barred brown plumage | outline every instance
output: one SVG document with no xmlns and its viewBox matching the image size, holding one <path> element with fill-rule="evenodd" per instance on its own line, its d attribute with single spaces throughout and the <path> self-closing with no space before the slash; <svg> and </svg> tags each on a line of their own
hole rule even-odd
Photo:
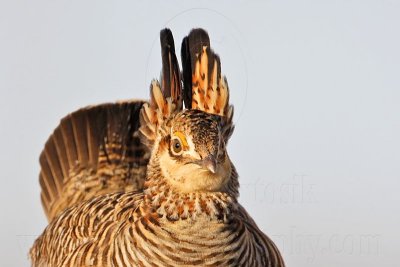
<svg viewBox="0 0 400 267">
<path fill-rule="evenodd" d="M 219 59 L 210 48 L 210 43 L 207 33 L 200 29 L 192 30 L 182 43 L 183 89 L 180 80 L 179 68 L 175 54 L 172 33 L 166 28 L 161 33 L 163 72 L 161 84 L 156 81 L 152 83 L 149 103 L 138 101 L 104 105 L 82 109 L 65 118 L 49 139 L 41 156 L 41 170 L 42 202 L 50 223 L 34 244 L 30 252 L 33 266 L 267 266 L 282 267 L 284 263 L 276 246 L 257 226 L 251 217 L 238 202 L 238 176 L 226 150 L 226 145 L 233 130 L 232 118 L 234 109 L 229 104 L 229 92 L 225 78 L 221 76 Z"/>
<path fill-rule="evenodd" d="M 45 148 L 40 157 L 41 170 L 39 178 L 42 190 L 41 197 L 45 212 L 50 222 L 60 211 L 98 195 L 121 191 L 128 191 L 142 188 L 149 155 L 148 149 L 141 143 L 138 136 L 134 134 L 138 127 L 139 113 L 144 101 L 131 101 L 117 104 L 104 104 L 81 109 L 64 118 L 46 143 Z"/>
</svg>

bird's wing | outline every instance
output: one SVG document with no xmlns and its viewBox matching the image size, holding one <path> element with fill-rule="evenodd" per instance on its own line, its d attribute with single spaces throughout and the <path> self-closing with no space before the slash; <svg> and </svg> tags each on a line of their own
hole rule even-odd
<svg viewBox="0 0 400 267">
<path fill-rule="evenodd" d="M 157 128 L 161 124 L 175 113 L 182 110 L 182 90 L 179 66 L 176 56 L 175 51 L 173 35 L 169 29 L 165 29 L 160 32 L 160 38 L 162 58 L 162 70 L 161 85 L 157 80 L 153 80 L 150 87 L 150 100 L 149 104 L 144 104 L 142 110 L 140 118 L 141 125 L 140 132 L 144 143 L 151 148 L 155 140 Z"/>
<path fill-rule="evenodd" d="M 233 106 L 229 104 L 229 90 L 226 78 L 221 75 L 221 65 L 219 57 L 210 47 L 210 40 L 206 31 L 202 29 L 194 29 L 182 40 L 181 53 L 183 74 L 182 74 L 184 89 L 183 97 L 186 109 L 197 109 L 209 113 L 218 115 L 222 117 L 222 128 L 226 142 L 233 132 L 234 127 L 232 122 L 233 114 Z"/>
<path fill-rule="evenodd" d="M 280 267 L 284 267 L 285 265 L 284 261 L 277 247 L 273 241 L 259 229 L 255 222 L 247 212 L 244 207 L 238 204 L 238 211 L 237 215 L 239 220 L 243 222 L 246 226 L 246 229 L 250 232 L 252 236 L 252 240 L 256 243 L 256 247 L 262 252 L 257 255 L 261 255 L 262 266 Z"/>
<path fill-rule="evenodd" d="M 139 127 L 139 116 L 143 101 L 133 101 L 86 107 L 74 112 L 62 119 L 60 123 L 48 140 L 40 156 L 41 169 L 39 179 L 41 187 L 41 200 L 49 222 L 58 214 L 67 208 L 96 196 L 113 192 L 137 190 L 142 188 L 145 178 L 147 165 L 149 158 L 149 151 L 139 138 L 137 131 Z"/>
</svg>

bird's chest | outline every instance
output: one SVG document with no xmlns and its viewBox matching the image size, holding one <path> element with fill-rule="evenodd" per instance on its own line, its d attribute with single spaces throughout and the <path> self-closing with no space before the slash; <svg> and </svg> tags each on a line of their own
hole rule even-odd
<svg viewBox="0 0 400 267">
<path fill-rule="evenodd" d="M 148 220 L 139 220 L 130 231 L 130 236 L 129 241 L 131 247 L 125 251 L 130 253 L 129 258 L 135 263 L 142 263 L 147 262 L 151 266 L 164 266 L 182 264 L 186 266 L 238 266 L 239 261 L 243 260 L 243 251 L 247 249 L 245 229 L 240 229 L 240 225 L 228 224 L 210 220 L 206 218 L 199 218 L 195 220 L 171 221 L 161 219 L 156 221 Z M 125 236 L 125 245 L 127 240 Z"/>
</svg>

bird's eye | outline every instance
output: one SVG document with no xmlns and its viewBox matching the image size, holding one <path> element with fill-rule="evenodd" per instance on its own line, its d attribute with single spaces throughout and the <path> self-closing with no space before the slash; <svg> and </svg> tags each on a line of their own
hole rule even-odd
<svg viewBox="0 0 400 267">
<path fill-rule="evenodd" d="M 179 154 L 181 153 L 183 148 L 182 147 L 181 141 L 177 138 L 175 138 L 174 140 L 173 138 L 171 145 L 172 149 L 175 154 Z"/>
</svg>

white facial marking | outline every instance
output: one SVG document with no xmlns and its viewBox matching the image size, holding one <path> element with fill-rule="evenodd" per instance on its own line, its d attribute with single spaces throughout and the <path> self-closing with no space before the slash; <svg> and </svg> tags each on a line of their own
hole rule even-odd
<svg viewBox="0 0 400 267">
<path fill-rule="evenodd" d="M 186 139 L 189 146 L 189 148 L 184 154 L 189 156 L 195 159 L 199 160 L 201 159 L 200 155 L 196 151 L 195 145 L 191 137 L 190 136 L 186 136 Z"/>
</svg>

